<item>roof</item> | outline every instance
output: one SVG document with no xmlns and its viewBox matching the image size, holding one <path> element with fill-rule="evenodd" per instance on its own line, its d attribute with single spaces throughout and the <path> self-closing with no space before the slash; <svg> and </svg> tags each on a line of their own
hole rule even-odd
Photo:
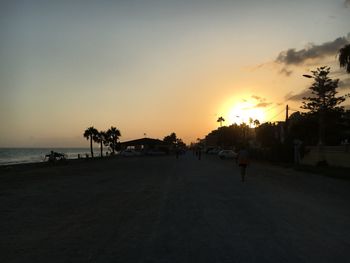
<svg viewBox="0 0 350 263">
<path fill-rule="evenodd" d="M 130 140 L 132 141 L 121 142 L 121 145 L 124 146 L 129 146 L 146 145 L 162 145 L 165 143 L 162 140 L 149 138 L 140 138 L 142 139 Z"/>
</svg>

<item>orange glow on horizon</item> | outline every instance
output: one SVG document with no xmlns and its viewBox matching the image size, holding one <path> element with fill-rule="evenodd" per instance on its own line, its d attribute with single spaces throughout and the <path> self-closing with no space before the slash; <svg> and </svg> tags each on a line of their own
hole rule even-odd
<svg viewBox="0 0 350 263">
<path fill-rule="evenodd" d="M 243 101 L 230 104 L 234 106 L 228 106 L 226 110 L 224 110 L 226 118 L 226 125 L 246 123 L 252 127 L 254 126 L 254 124 L 250 124 L 250 119 L 254 120 L 258 120 L 261 124 L 262 123 L 266 120 L 266 116 L 265 112 L 262 108 L 256 107 L 255 108 L 255 103 L 247 101 Z"/>
</svg>

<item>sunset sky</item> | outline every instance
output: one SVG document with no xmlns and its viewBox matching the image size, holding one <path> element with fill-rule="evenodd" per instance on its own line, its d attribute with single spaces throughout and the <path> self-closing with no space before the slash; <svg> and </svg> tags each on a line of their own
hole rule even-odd
<svg viewBox="0 0 350 263">
<path fill-rule="evenodd" d="M 350 75 L 338 66 L 336 55 L 338 50 L 350 41 L 350 1 L 340 0 L 211 0 L 186 0 L 64 1 L 1 1 L 0 16 L 0 147 L 54 147 L 89 146 L 82 134 L 89 125 L 103 131 L 114 125 L 122 132 L 122 141 L 143 137 L 160 138 L 174 132 L 187 143 L 204 136 L 219 125 L 216 121 L 220 115 L 226 119 L 224 125 L 245 121 L 250 117 L 261 122 L 283 120 L 285 106 L 287 102 L 294 111 L 300 108 L 300 99 L 312 80 L 301 77 L 319 66 L 328 65 L 332 68 L 332 77 L 341 79 L 340 93 L 350 92 Z M 349 99 L 344 105 L 350 105 Z"/>
</svg>

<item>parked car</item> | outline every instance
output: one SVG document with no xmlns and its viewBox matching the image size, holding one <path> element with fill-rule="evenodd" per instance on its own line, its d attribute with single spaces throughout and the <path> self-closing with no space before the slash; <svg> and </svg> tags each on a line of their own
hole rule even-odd
<svg viewBox="0 0 350 263">
<path fill-rule="evenodd" d="M 208 149 L 207 154 L 214 155 L 216 155 L 222 150 L 218 148 L 213 148 L 209 150 Z"/>
<path fill-rule="evenodd" d="M 237 157 L 237 153 L 236 153 L 232 150 L 223 150 L 219 152 L 218 155 L 220 159 L 233 159 Z"/>
<path fill-rule="evenodd" d="M 149 150 L 151 151 L 147 151 L 146 154 L 146 155 L 155 156 L 161 156 L 167 154 L 163 151 L 155 150 Z"/>
<path fill-rule="evenodd" d="M 121 150 L 120 155 L 126 157 L 137 156 L 141 155 L 141 153 L 132 149 L 127 149 L 122 151 Z"/>
</svg>

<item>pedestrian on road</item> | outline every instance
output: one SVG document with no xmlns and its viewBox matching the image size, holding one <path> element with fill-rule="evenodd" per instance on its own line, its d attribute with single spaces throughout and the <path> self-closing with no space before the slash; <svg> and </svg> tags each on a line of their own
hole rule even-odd
<svg viewBox="0 0 350 263">
<path fill-rule="evenodd" d="M 201 152 L 202 150 L 199 146 L 198 148 L 198 160 L 201 160 Z"/>
<path fill-rule="evenodd" d="M 238 153 L 237 157 L 237 161 L 239 166 L 241 169 L 241 181 L 243 182 L 245 181 L 246 169 L 249 163 L 249 155 L 248 151 L 245 146 L 243 146 Z"/>
</svg>

